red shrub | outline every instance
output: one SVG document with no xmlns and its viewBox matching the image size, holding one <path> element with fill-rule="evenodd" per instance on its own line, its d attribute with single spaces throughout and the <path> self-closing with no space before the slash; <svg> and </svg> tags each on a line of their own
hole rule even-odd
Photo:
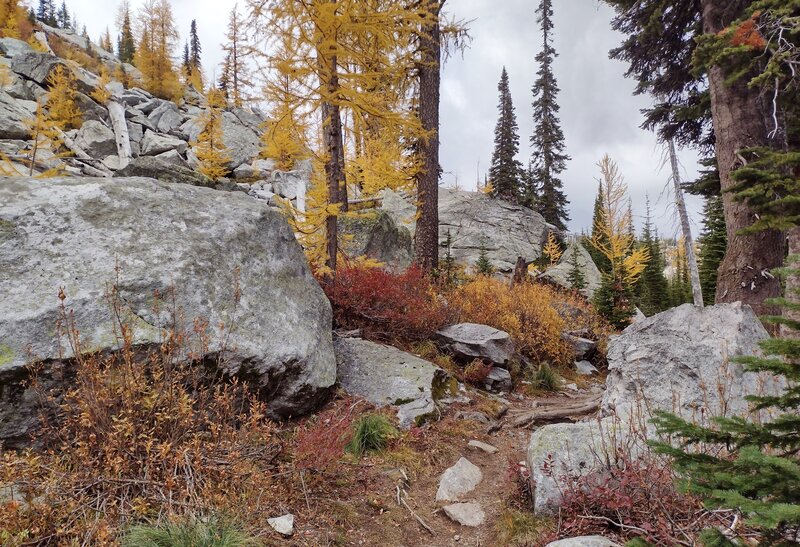
<svg viewBox="0 0 800 547">
<path fill-rule="evenodd" d="M 482 360 L 475 360 L 465 367 L 461 380 L 478 387 L 483 387 L 487 379 L 493 368 L 492 364 L 483 362 Z"/>
<path fill-rule="evenodd" d="M 417 267 L 412 267 L 402 274 L 394 274 L 381 269 L 358 266 L 347 266 L 338 270 L 335 281 L 326 285 L 325 290 L 333 306 L 335 327 L 343 329 L 361 329 L 365 338 L 389 342 L 395 341 L 408 342 L 426 339 L 445 324 L 447 317 L 446 307 L 437 297 L 430 282 Z"/>
</svg>

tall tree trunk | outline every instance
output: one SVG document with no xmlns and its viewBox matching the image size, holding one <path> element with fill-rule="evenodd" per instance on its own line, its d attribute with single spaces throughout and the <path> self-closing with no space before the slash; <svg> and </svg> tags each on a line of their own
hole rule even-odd
<svg viewBox="0 0 800 547">
<path fill-rule="evenodd" d="M 688 269 L 689 269 L 690 279 L 694 305 L 702 308 L 704 305 L 698 266 L 694 248 L 694 244 L 683 192 L 681 185 L 681 181 L 678 160 L 674 142 L 671 138 L 668 142 L 676 205 L 680 218 Z"/>
<path fill-rule="evenodd" d="M 328 200 L 331 205 L 340 204 L 344 178 L 342 159 L 343 155 L 342 125 L 339 105 L 332 102 L 324 102 L 321 107 L 323 122 L 323 144 L 325 156 L 325 170 L 328 193 Z M 326 220 L 326 245 L 328 257 L 326 263 L 330 271 L 329 278 L 335 277 L 338 249 L 338 214 L 329 214 Z M 326 84 L 328 97 L 335 97 L 339 89 L 337 58 L 335 56 L 325 59 L 324 55 L 320 55 L 320 62 L 328 63 Z"/>
<path fill-rule="evenodd" d="M 419 68 L 419 114 L 422 126 L 428 136 L 418 143 L 418 153 L 422 160 L 422 171 L 416 175 L 418 208 L 415 238 L 415 252 L 417 262 L 425 273 L 429 273 L 438 268 L 439 248 L 438 188 L 440 167 L 439 162 L 439 139 L 441 64 L 441 31 L 439 16 L 445 0 L 436 0 L 432 8 L 436 20 L 421 27 L 420 40 L 421 56 Z"/>
<path fill-rule="evenodd" d="M 784 254 L 784 237 L 781 232 L 770 230 L 751 235 L 740 235 L 740 231 L 754 223 L 754 213 L 747 203 L 736 201 L 729 190 L 735 185 L 731 174 L 744 163 L 739 151 L 751 147 L 769 145 L 766 111 L 756 88 L 748 87 L 746 79 L 741 78 L 730 84 L 725 81 L 730 74 L 723 66 L 713 66 L 708 73 L 718 163 L 728 238 L 728 248 L 718 273 L 717 303 L 741 301 L 752 306 L 758 314 L 775 313 L 775 309 L 764 304 L 764 299 L 780 296 L 780 283 L 769 271 L 781 265 Z M 742 12 L 741 7 L 749 3 L 742 0 L 701 0 L 704 33 L 717 34 L 732 23 Z"/>
</svg>

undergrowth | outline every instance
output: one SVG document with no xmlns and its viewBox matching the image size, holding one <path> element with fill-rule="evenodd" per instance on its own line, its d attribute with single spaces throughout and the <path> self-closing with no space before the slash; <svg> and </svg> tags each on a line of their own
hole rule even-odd
<svg viewBox="0 0 800 547">
<path fill-rule="evenodd" d="M 243 531 L 241 527 L 234 523 L 215 517 L 207 519 L 188 519 L 176 522 L 168 522 L 157 525 L 136 525 L 127 530 L 121 542 L 121 547 L 256 547 L 263 544 L 259 540 Z"/>
<path fill-rule="evenodd" d="M 365 414 L 358 419 L 354 426 L 352 438 L 345 447 L 347 451 L 357 456 L 361 456 L 369 452 L 380 452 L 386 449 L 392 439 L 397 437 L 398 433 L 392 424 L 385 416 L 378 414 Z"/>
</svg>

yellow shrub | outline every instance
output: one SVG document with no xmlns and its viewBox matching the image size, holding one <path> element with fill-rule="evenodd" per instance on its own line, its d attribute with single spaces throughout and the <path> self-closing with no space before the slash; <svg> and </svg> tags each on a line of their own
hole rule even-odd
<svg viewBox="0 0 800 547">
<path fill-rule="evenodd" d="M 473 281 L 456 289 L 450 296 L 450 304 L 457 312 L 461 321 L 486 324 L 509 333 L 515 341 L 519 352 L 536 361 L 562 365 L 570 363 L 572 359 L 571 349 L 562 338 L 562 333 L 565 329 L 565 322 L 553 306 L 560 296 L 555 290 L 546 286 L 530 283 L 526 283 L 510 286 L 506 282 L 484 277 L 479 277 Z"/>
</svg>

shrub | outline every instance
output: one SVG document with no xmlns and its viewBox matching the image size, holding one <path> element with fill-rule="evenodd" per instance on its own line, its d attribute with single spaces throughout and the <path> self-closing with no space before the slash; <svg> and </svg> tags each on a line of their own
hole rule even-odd
<svg viewBox="0 0 800 547">
<path fill-rule="evenodd" d="M 333 306 L 334 321 L 337 328 L 348 329 L 361 329 L 365 338 L 387 342 L 413 342 L 427 339 L 447 322 L 447 310 L 436 294 L 430 282 L 417 267 L 412 267 L 402 274 L 396 274 L 377 268 L 349 265 L 338 270 L 335 281 L 326 285 L 326 292 Z"/>
<path fill-rule="evenodd" d="M 318 473 L 335 473 L 338 469 L 353 428 L 353 416 L 346 411 L 346 407 L 351 405 L 352 401 L 348 399 L 336 403 L 331 416 L 313 416 L 305 420 L 298 429 L 294 441 L 294 467 L 301 472 L 306 470 Z"/>
<path fill-rule="evenodd" d="M 571 361 L 571 350 L 561 336 L 565 328 L 565 323 L 553 307 L 558 297 L 555 290 L 545 286 L 531 283 L 523 283 L 510 286 L 504 281 L 481 277 L 454 290 L 449 297 L 450 304 L 461 321 L 486 324 L 509 333 L 515 341 L 520 352 L 538 362 L 546 361 L 565 365 Z"/>
<path fill-rule="evenodd" d="M 238 526 L 233 523 L 216 518 L 212 518 L 204 521 L 195 519 L 178 522 L 170 522 L 154 526 L 142 525 L 131 527 L 125 535 L 121 543 L 122 547 L 254 547 L 262 544 L 257 539 L 247 534 Z"/>
<path fill-rule="evenodd" d="M 531 388 L 539 390 L 550 391 L 557 391 L 561 384 L 561 379 L 557 373 L 546 363 L 542 363 L 535 372 L 531 373 L 530 380 Z"/>
<path fill-rule="evenodd" d="M 477 387 L 483 387 L 488 376 L 493 368 L 492 364 L 483 362 L 482 360 L 476 359 L 465 367 L 459 379 Z"/>
<path fill-rule="evenodd" d="M 203 367 L 185 363 L 184 356 L 199 348 L 197 355 L 206 354 L 205 323 L 197 320 L 193 336 L 175 327 L 165 332 L 162 343 L 150 348 L 134 347 L 134 328 L 123 319 L 123 310 L 118 301 L 111 304 L 120 350 L 110 354 L 84 354 L 69 313 L 62 304 L 60 316 L 74 354 L 72 387 L 59 399 L 41 394 L 60 409 L 58 419 L 44 423 L 39 439 L 45 450 L 3 454 L 0 463 L 0 486 L 11 485 L 18 496 L 14 502 L 0 504 L 0 520 L 4 534 L 11 537 L 27 534 L 29 544 L 110 544 L 128 523 L 162 515 L 175 516 L 216 513 L 249 519 L 269 510 L 268 500 L 258 494 L 262 489 L 279 487 L 273 479 L 281 447 L 273 438 L 273 426 L 265 417 L 265 407 L 245 386 L 235 382 L 218 383 L 198 374 Z"/>
<path fill-rule="evenodd" d="M 353 437 L 346 447 L 347 451 L 358 456 L 375 451 L 383 451 L 388 445 L 390 440 L 397 436 L 397 431 L 386 417 L 378 414 L 366 414 L 355 423 Z"/>
</svg>

